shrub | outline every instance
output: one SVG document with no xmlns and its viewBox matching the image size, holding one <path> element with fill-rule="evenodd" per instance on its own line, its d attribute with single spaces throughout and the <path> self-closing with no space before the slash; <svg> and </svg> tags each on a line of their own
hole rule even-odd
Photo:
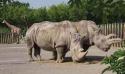
<svg viewBox="0 0 125 74">
<path fill-rule="evenodd" d="M 125 74 L 125 50 L 121 50 L 121 49 L 117 51 L 112 54 L 111 56 L 107 57 L 104 58 L 102 63 L 108 65 L 108 67 L 103 70 L 102 73 L 102 74 L 106 71 L 110 71 L 115 72 L 118 74 Z"/>
</svg>

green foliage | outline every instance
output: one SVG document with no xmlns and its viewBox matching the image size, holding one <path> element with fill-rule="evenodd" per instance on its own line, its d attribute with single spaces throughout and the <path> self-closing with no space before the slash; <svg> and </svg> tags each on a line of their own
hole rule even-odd
<svg viewBox="0 0 125 74">
<path fill-rule="evenodd" d="M 116 72 L 118 74 L 125 74 L 125 50 L 120 50 L 120 49 L 117 51 L 113 53 L 115 54 L 113 54 L 109 57 L 105 57 L 102 63 L 105 64 L 110 65 L 105 69 L 103 70 L 102 74 L 106 71 L 108 70 L 111 71 Z"/>
<path fill-rule="evenodd" d="M 79 8 L 82 4 L 82 0 L 69 0 L 68 3 L 71 7 L 74 7 L 75 6 Z"/>
<path fill-rule="evenodd" d="M 9 31 L 11 30 L 6 27 L 0 27 L 0 33 L 2 33 L 11 32 Z"/>
<path fill-rule="evenodd" d="M 65 4 L 60 4 L 56 6 L 54 5 L 49 8 L 48 9 L 48 19 L 51 21 L 57 21 L 68 20 L 69 16 L 69 9 L 67 5 Z"/>
<path fill-rule="evenodd" d="M 100 23 L 115 22 L 124 22 L 125 14 L 124 15 L 125 11 L 125 1 L 123 0 L 69 0 L 69 2 L 68 2 L 71 7 L 72 7 L 76 6 L 77 8 L 81 7 L 84 8 L 86 13 L 85 12 L 86 18 L 86 19 L 90 20 L 94 20 L 96 23 L 100 24 Z M 79 6 L 76 5 L 80 4 L 79 5 Z"/>
<path fill-rule="evenodd" d="M 69 0 L 68 4 L 62 4 L 54 5 L 50 7 L 46 8 L 47 7 L 41 7 L 37 9 L 29 8 L 29 3 L 22 3 L 18 1 L 10 0 L 0 0 L 0 22 L 4 19 L 8 20 L 11 24 L 18 26 L 24 29 L 24 28 L 28 28 L 30 26 L 34 23 L 36 22 L 49 21 L 59 21 L 68 20 L 73 21 L 86 20 L 90 20 L 94 21 L 98 24 L 105 23 L 110 22 L 108 23 L 117 22 L 125 22 L 125 5 L 125 1 L 123 0 Z M 2 26 L 1 23 L 0 23 L 0 27 Z"/>
<path fill-rule="evenodd" d="M 6 5 L 7 4 L 13 2 L 13 0 L 0 0 L 0 6 Z"/>
</svg>

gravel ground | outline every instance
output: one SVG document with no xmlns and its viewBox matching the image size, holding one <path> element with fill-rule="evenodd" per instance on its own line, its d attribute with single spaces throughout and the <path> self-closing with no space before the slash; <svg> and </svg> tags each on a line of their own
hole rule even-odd
<svg viewBox="0 0 125 74">
<path fill-rule="evenodd" d="M 106 68 L 106 66 L 101 64 L 101 60 L 105 57 L 104 56 L 108 55 L 108 56 L 112 54 L 112 53 L 117 50 L 113 48 L 110 51 L 106 52 L 104 52 L 95 48 L 95 47 L 90 48 L 86 58 L 87 58 L 87 59 L 80 63 L 73 63 L 71 59 L 70 58 L 66 58 L 66 62 L 58 64 L 59 63 L 54 63 L 56 62 L 52 60 L 48 60 L 51 58 L 52 54 L 53 53 L 42 50 L 41 53 L 43 61 L 39 62 L 38 61 L 34 62 L 28 62 L 28 58 L 26 46 L 25 44 L 0 44 L 0 74 L 101 74 L 101 73 L 104 68 Z M 104 73 L 105 74 L 116 74 L 109 71 Z M 70 52 L 65 56 L 70 57 Z"/>
</svg>

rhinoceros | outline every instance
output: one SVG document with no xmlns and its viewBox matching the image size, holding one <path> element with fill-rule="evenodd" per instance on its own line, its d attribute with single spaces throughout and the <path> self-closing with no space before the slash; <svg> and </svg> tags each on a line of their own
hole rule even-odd
<svg viewBox="0 0 125 74">
<path fill-rule="evenodd" d="M 64 57 L 66 53 L 66 52 L 70 50 L 72 54 L 72 57 L 73 61 L 78 61 L 86 55 L 87 51 L 84 52 L 84 49 L 82 48 L 80 42 L 81 44 L 81 37 L 79 33 L 78 33 L 76 28 L 68 21 L 58 22 L 51 22 L 45 21 L 47 22 L 37 23 L 33 24 L 27 31 L 26 34 L 26 38 L 27 44 L 29 51 L 30 58 L 31 62 L 33 60 L 32 55 L 32 48 L 36 49 L 33 51 L 35 52 L 34 55 L 35 56 L 40 60 L 41 59 L 40 54 L 40 48 L 45 49 L 43 50 L 53 51 L 54 57 L 54 59 L 57 59 L 56 62 L 59 63 L 63 62 Z M 84 36 L 83 34 L 83 37 L 86 36 L 86 32 Z"/>
<path fill-rule="evenodd" d="M 73 26 L 74 24 L 78 31 L 78 34 L 79 32 L 81 36 L 85 34 L 86 33 L 87 33 L 86 36 L 84 36 L 81 40 L 81 44 L 83 45 L 81 45 L 84 50 L 84 51 L 88 50 L 88 48 L 92 46 L 96 46 L 97 48 L 106 52 L 107 51 L 108 51 L 113 43 L 121 42 L 122 41 L 121 38 L 115 38 L 116 36 L 116 34 L 112 34 L 106 35 L 102 34 L 102 32 L 100 28 L 99 29 L 95 22 L 88 20 L 82 20 L 78 22 L 71 22 Z"/>
<path fill-rule="evenodd" d="M 57 59 L 56 62 L 59 63 L 63 62 L 64 57 L 66 53 L 66 52 L 70 50 L 72 55 L 72 59 L 74 62 L 79 61 L 86 55 L 88 51 L 87 50 L 90 46 L 94 45 L 100 49 L 104 51 L 108 51 L 112 43 L 121 41 L 121 39 L 119 38 L 115 38 L 111 39 L 112 36 L 116 36 L 114 34 L 110 34 L 106 36 L 100 33 L 100 29 L 97 26 L 93 21 L 83 20 L 82 20 L 78 22 L 63 21 L 61 22 L 51 22 L 47 21 L 39 23 L 36 23 L 31 26 L 26 33 L 26 35 L 27 45 L 29 50 L 30 60 L 33 60 L 32 55 L 32 48 L 34 48 L 34 54 L 40 61 L 40 48 L 45 49 L 43 50 L 53 51 L 54 57 L 54 59 Z"/>
</svg>

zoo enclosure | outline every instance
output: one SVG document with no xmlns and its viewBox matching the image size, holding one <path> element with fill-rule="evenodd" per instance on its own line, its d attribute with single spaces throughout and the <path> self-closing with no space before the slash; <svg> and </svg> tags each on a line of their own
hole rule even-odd
<svg viewBox="0 0 125 74">
<path fill-rule="evenodd" d="M 124 46 L 125 42 L 125 31 L 124 33 L 125 29 L 125 23 L 113 23 L 111 24 L 104 24 L 98 25 L 101 29 L 103 34 L 107 35 L 111 33 L 113 33 L 117 35 L 117 37 L 118 37 L 122 38 L 122 42 L 120 43 L 113 44 L 113 46 L 120 47 Z M 21 41 L 19 40 L 23 38 L 21 37 L 25 34 L 19 34 L 5 33 L 0 33 L 0 44 L 5 44 L 18 43 Z"/>
<path fill-rule="evenodd" d="M 14 43 L 19 44 L 20 43 L 20 39 L 22 39 L 22 34 L 10 33 L 0 33 L 0 44 L 9 44 Z"/>
</svg>

